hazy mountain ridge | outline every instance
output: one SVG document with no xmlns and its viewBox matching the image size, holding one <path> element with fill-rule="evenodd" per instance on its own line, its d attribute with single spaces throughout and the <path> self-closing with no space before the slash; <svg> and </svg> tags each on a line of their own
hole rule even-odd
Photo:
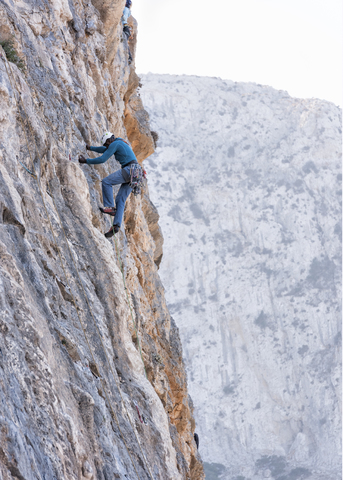
<svg viewBox="0 0 343 480">
<path fill-rule="evenodd" d="M 151 196 L 159 211 L 165 242 L 161 273 L 169 306 L 180 329 L 200 440 L 200 451 L 207 464 L 207 478 L 246 479 L 274 478 L 278 480 L 340 478 L 341 372 L 340 361 L 341 169 L 341 111 L 331 103 L 315 99 L 305 100 L 291 98 L 287 93 L 259 85 L 236 83 L 213 78 L 159 75 L 143 75 L 141 95 L 150 116 L 152 128 L 160 134 L 156 153 L 146 161 Z"/>
</svg>

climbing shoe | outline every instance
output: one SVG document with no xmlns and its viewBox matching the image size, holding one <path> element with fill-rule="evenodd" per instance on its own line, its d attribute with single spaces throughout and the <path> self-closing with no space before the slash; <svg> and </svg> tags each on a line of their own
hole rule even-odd
<svg viewBox="0 0 343 480">
<path fill-rule="evenodd" d="M 117 225 L 112 225 L 111 229 L 106 233 L 105 232 L 105 236 L 106 238 L 110 238 L 119 231 L 120 227 Z"/>
<path fill-rule="evenodd" d="M 106 208 L 99 207 L 100 211 L 105 214 L 108 214 L 112 216 L 115 216 L 116 212 L 116 208 L 114 207 L 104 207 Z"/>
<path fill-rule="evenodd" d="M 124 24 L 123 31 L 127 38 L 129 38 L 131 36 L 131 32 L 129 26 L 126 24 L 125 26 Z"/>
</svg>

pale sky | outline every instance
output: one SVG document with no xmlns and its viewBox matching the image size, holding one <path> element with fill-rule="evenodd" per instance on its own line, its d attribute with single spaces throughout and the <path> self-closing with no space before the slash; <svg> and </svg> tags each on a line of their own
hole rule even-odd
<svg viewBox="0 0 343 480">
<path fill-rule="evenodd" d="M 342 0 L 219 0 L 215 1 L 201 0 L 133 0 L 132 13 L 138 22 L 138 41 L 136 63 L 136 72 L 141 73 L 167 73 L 219 77 L 236 81 L 253 82 L 271 86 L 277 89 L 285 90 L 294 97 L 307 98 L 314 97 L 331 101 L 342 107 L 342 21 L 343 13 Z"/>
</svg>

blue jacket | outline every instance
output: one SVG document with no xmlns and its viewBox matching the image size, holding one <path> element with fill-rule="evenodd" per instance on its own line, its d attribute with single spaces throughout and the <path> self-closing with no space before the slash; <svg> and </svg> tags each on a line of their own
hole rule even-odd
<svg viewBox="0 0 343 480">
<path fill-rule="evenodd" d="M 120 163 L 123 169 L 129 162 L 135 161 L 138 163 L 135 155 L 131 148 L 128 144 L 118 137 L 108 147 L 103 146 L 97 147 L 90 146 L 90 150 L 99 153 L 104 154 L 94 159 L 90 158 L 86 159 L 87 164 L 100 164 L 105 162 L 113 155 L 115 156 L 116 160 Z"/>
</svg>

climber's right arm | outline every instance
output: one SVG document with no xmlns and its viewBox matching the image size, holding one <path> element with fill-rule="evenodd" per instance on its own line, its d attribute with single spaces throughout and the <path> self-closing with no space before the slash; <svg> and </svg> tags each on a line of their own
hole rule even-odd
<svg viewBox="0 0 343 480">
<path fill-rule="evenodd" d="M 94 159 L 90 158 L 86 158 L 86 163 L 90 165 L 91 164 L 98 164 L 105 163 L 116 151 L 118 147 L 118 142 L 114 142 L 110 144 L 108 148 L 104 147 L 93 147 L 91 148 L 105 149 L 98 153 L 102 153 L 104 151 L 103 155 Z"/>
<path fill-rule="evenodd" d="M 99 153 L 104 153 L 107 149 L 106 147 L 102 146 L 97 147 L 86 145 L 86 148 L 87 150 Z"/>
</svg>

